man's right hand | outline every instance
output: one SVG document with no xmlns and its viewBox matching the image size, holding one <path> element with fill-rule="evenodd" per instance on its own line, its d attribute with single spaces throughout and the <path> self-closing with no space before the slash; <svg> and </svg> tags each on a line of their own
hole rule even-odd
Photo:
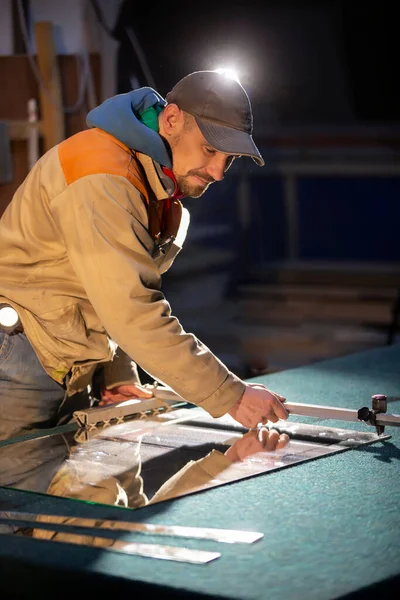
<svg viewBox="0 0 400 600">
<path fill-rule="evenodd" d="M 255 427 L 259 422 L 264 424 L 269 421 L 275 423 L 280 419 L 285 420 L 288 418 L 288 413 L 284 406 L 285 398 L 268 389 L 261 384 L 254 384 L 248 383 L 242 397 L 232 408 L 228 413 L 237 421 L 249 429 Z"/>
</svg>

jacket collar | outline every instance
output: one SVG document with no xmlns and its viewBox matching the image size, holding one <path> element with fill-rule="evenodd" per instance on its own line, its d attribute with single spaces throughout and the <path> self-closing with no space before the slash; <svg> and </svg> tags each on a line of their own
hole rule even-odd
<svg viewBox="0 0 400 600">
<path fill-rule="evenodd" d="M 148 181 L 158 201 L 168 199 L 179 199 L 183 198 L 183 194 L 180 191 L 172 171 L 168 169 L 163 168 L 150 157 L 137 151 L 136 156 L 145 171 Z"/>
</svg>

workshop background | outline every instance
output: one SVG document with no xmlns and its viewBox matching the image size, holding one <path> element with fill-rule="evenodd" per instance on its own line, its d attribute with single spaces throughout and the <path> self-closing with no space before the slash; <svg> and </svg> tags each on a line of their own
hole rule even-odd
<svg viewBox="0 0 400 600">
<path fill-rule="evenodd" d="M 234 68 L 252 100 L 255 124 L 254 138 L 267 164 L 261 169 L 245 158 L 235 162 L 223 183 L 213 185 L 203 198 L 184 200 L 193 217 L 185 248 L 163 280 L 165 294 L 185 329 L 196 334 L 240 377 L 269 373 L 400 341 L 400 96 L 396 82 L 400 53 L 393 5 L 385 0 L 367 7 L 346 0 L 245 2 L 233 1 L 164 4 L 114 0 L 70 0 L 64 3 L 47 0 L 0 0 L 0 216 L 35 161 L 56 143 L 85 128 L 85 113 L 109 96 L 149 84 L 164 95 L 182 76 L 199 69 Z"/>
</svg>

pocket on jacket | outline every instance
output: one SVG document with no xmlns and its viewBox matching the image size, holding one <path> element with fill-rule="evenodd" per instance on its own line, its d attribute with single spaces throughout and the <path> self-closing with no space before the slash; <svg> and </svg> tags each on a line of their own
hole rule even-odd
<svg viewBox="0 0 400 600">
<path fill-rule="evenodd" d="M 79 305 L 76 303 L 65 307 L 39 315 L 37 317 L 43 327 L 52 333 L 63 334 L 69 333 L 75 330 L 84 323 Z"/>
</svg>

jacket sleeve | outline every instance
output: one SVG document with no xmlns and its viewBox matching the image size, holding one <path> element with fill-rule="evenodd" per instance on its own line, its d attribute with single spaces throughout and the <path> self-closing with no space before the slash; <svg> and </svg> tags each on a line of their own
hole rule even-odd
<svg viewBox="0 0 400 600">
<path fill-rule="evenodd" d="M 118 348 L 112 361 L 103 364 L 103 378 L 105 389 L 111 389 L 117 386 L 125 384 L 140 384 L 140 378 L 138 372 L 136 363 L 120 348 Z"/>
<path fill-rule="evenodd" d="M 208 455 L 203 458 L 196 461 L 191 461 L 162 485 L 150 500 L 149 504 L 153 504 L 205 489 L 214 485 L 219 485 L 226 482 L 221 474 L 233 464 L 225 455 L 216 450 L 212 450 Z"/>
<path fill-rule="evenodd" d="M 138 364 L 155 379 L 167 385 L 188 402 L 201 406 L 214 417 L 223 416 L 241 397 L 245 388 L 244 382 L 229 371 L 223 363 L 201 342 L 193 334 L 185 332 L 177 318 L 172 315 L 170 306 L 161 291 L 161 278 L 159 270 L 152 257 L 153 242 L 147 230 L 147 212 L 139 192 L 122 176 L 97 174 L 84 177 L 70 185 L 50 203 L 50 209 L 64 239 L 68 256 L 73 268 L 85 289 L 87 296 L 109 336 Z"/>
</svg>

